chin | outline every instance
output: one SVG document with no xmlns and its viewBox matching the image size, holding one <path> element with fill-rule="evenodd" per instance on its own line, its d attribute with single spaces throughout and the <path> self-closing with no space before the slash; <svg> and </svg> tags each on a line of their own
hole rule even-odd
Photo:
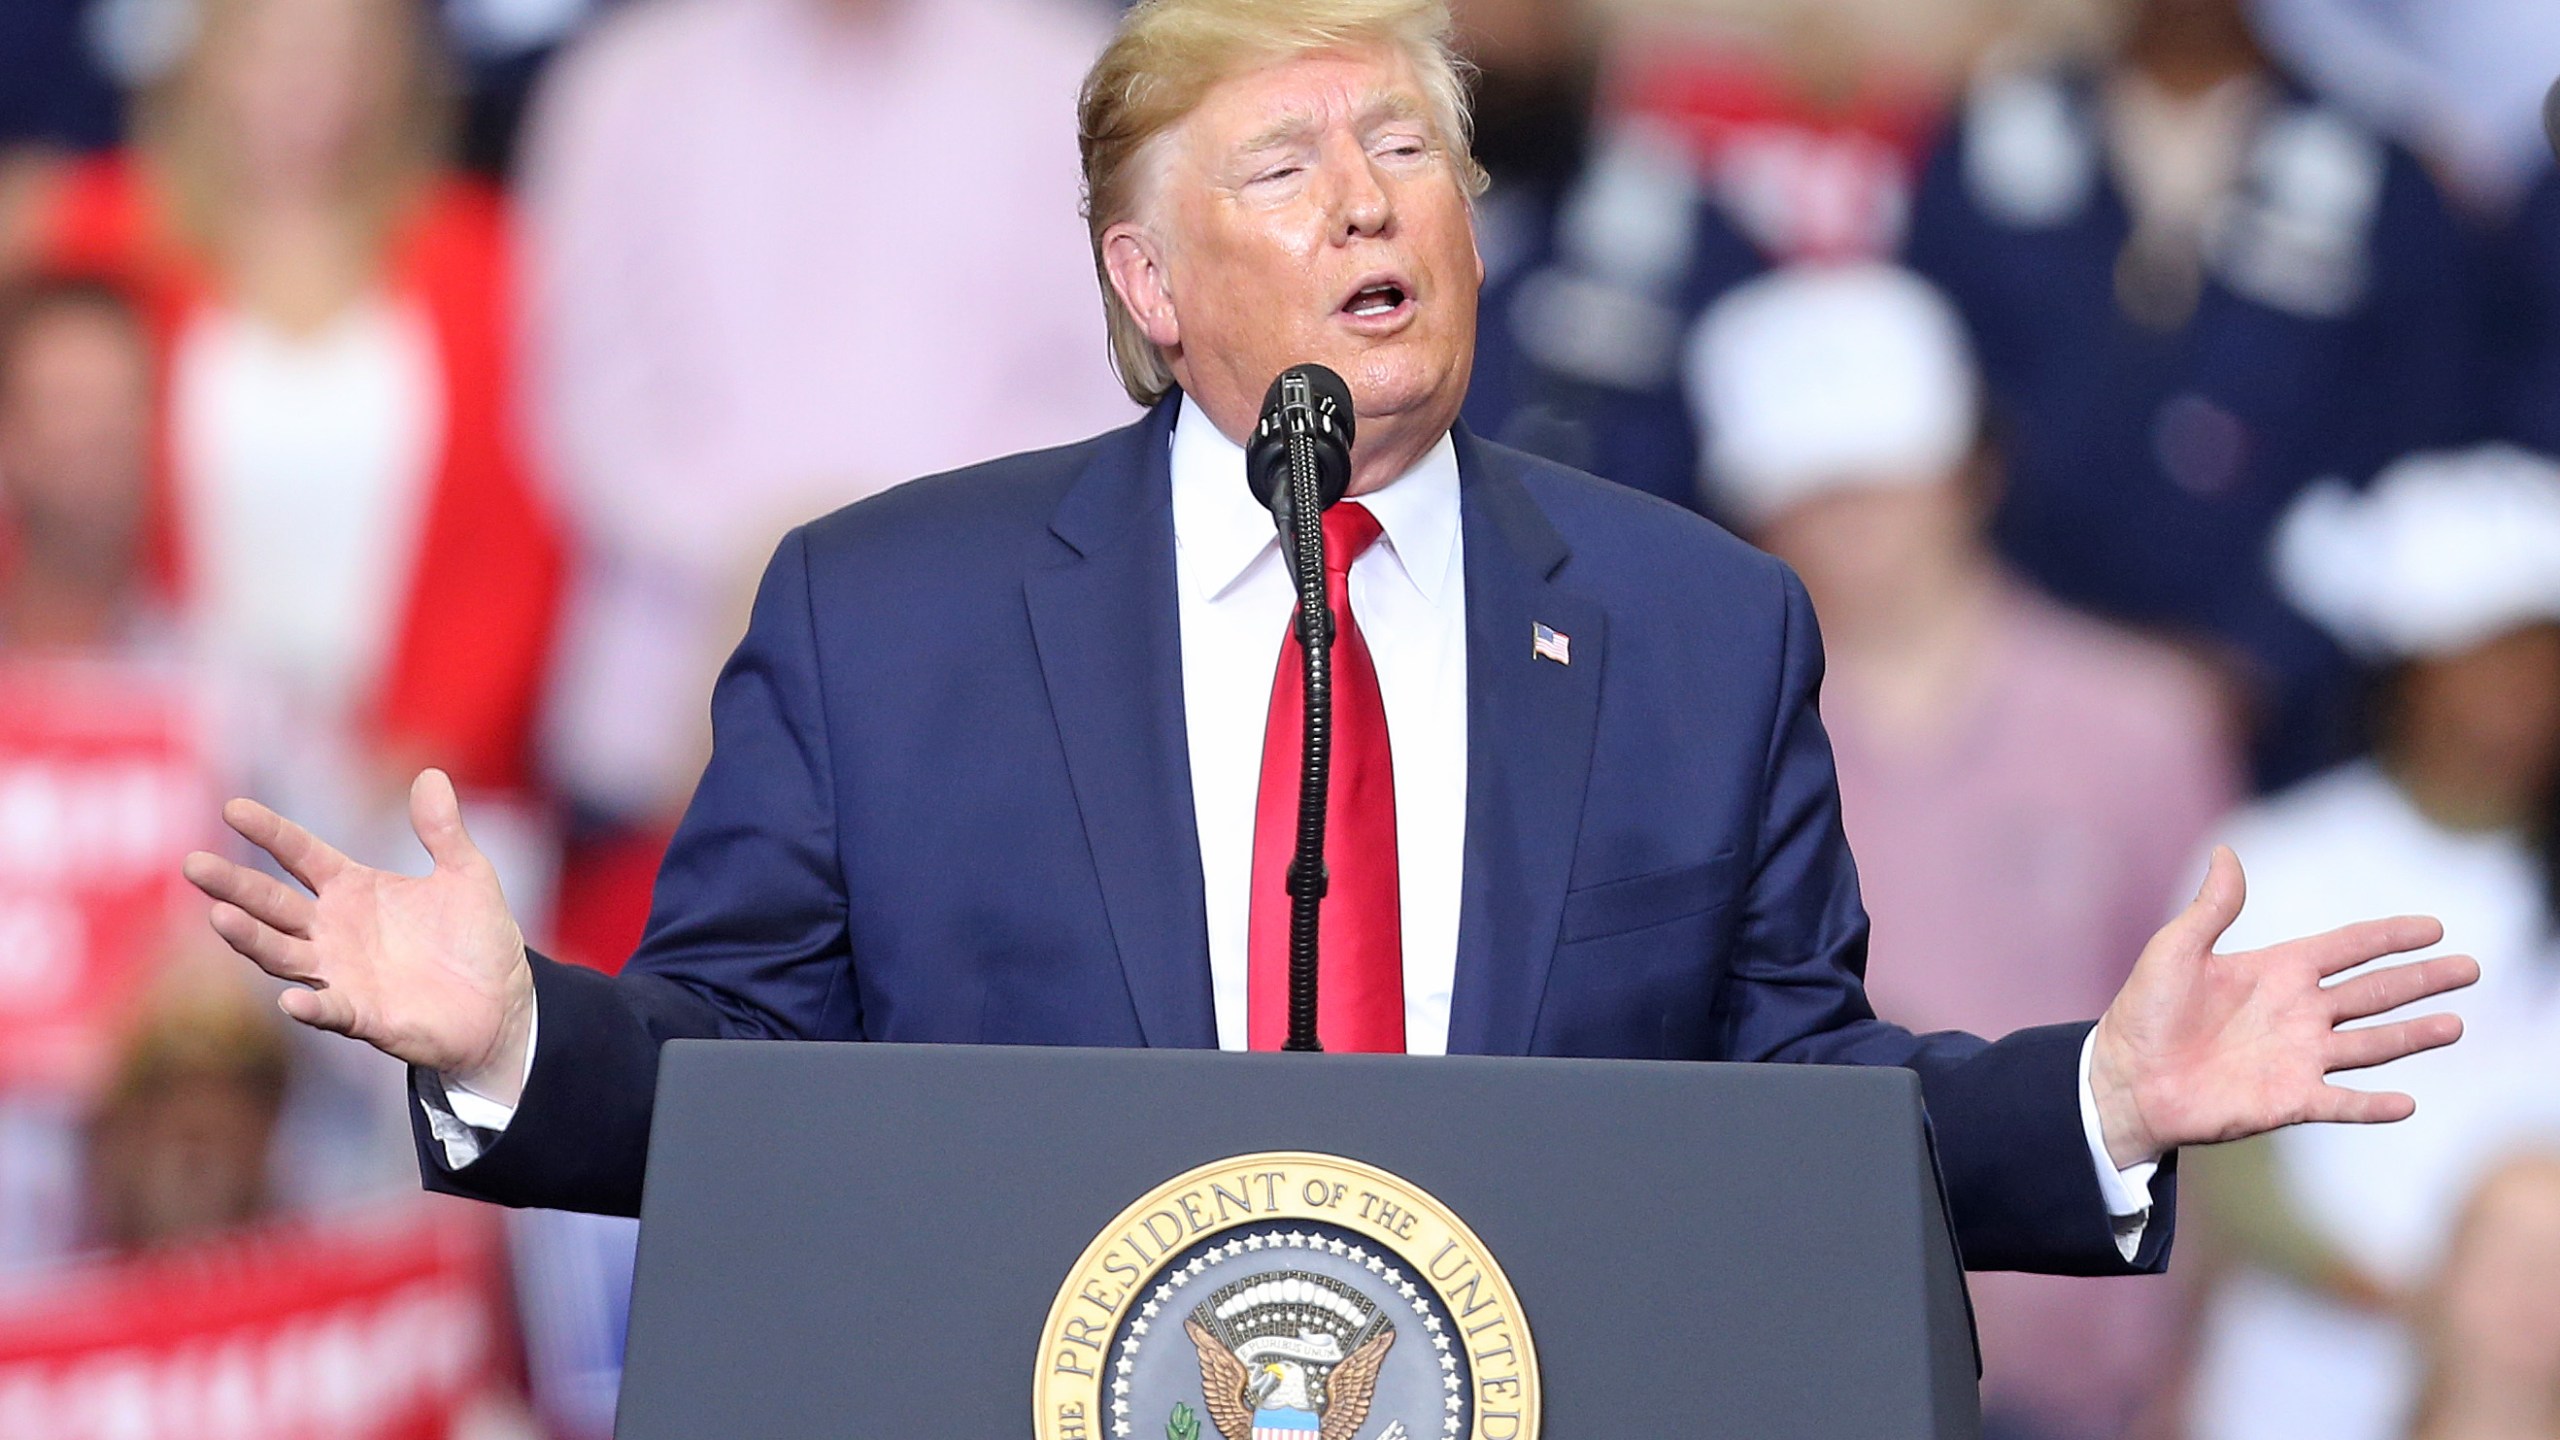
<svg viewBox="0 0 2560 1440">
<path fill-rule="evenodd" d="M 1463 399 L 1463 382 L 1455 383 L 1456 394 L 1451 396 L 1452 376 L 1446 364 L 1430 363 L 1422 356 L 1374 353 L 1360 357 L 1340 369 L 1353 393 L 1357 413 L 1364 418 L 1383 418 L 1427 410 L 1445 401 L 1454 415 L 1457 402 Z"/>
</svg>

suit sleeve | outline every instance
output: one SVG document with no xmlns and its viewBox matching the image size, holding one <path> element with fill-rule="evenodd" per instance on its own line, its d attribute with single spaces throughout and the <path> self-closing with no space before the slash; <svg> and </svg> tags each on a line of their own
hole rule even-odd
<svg viewBox="0 0 2560 1440">
<path fill-rule="evenodd" d="M 468 1167 L 448 1169 L 418 1107 L 411 1108 L 427 1188 L 505 1204 L 637 1215 L 661 1045 L 675 1038 L 850 1039 L 860 1036 L 835 823 L 835 775 L 826 735 L 804 533 L 793 532 L 767 569 L 746 637 L 723 671 L 713 698 L 714 753 L 661 868 L 646 939 L 620 976 L 533 958 L 541 1037 L 521 1101 L 507 1129 Z"/>
<path fill-rule="evenodd" d="M 2078 1061 L 2088 1023 L 2035 1027 L 1992 1043 L 1960 1032 L 1918 1035 L 1876 1019 L 1862 987 L 1869 929 L 1845 835 L 1831 751 L 1816 710 L 1823 663 L 1810 603 L 1794 574 L 1782 570 L 1786 623 L 1781 695 L 1765 770 L 1759 838 L 1733 963 L 1726 1052 L 1737 1060 L 1901 1065 L 1919 1073 L 1959 1244 L 1967 1268 L 2089 1275 L 2155 1271 L 2164 1265 L 2173 1219 L 2173 1162 L 2153 1181 L 2154 1209 L 2140 1250 L 2129 1267 L 2119 1251 L 2080 1119 Z"/>
</svg>

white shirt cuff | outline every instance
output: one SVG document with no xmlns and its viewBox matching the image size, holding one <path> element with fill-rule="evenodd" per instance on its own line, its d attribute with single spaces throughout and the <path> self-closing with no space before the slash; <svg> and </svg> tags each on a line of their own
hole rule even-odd
<svg viewBox="0 0 2560 1440">
<path fill-rule="evenodd" d="M 510 1123 L 517 1107 L 481 1095 L 442 1073 L 430 1074 L 418 1097 L 431 1134 L 441 1146 L 448 1169 L 459 1170 L 476 1161 L 502 1135 Z M 531 1012 L 519 1094 L 531 1075 L 539 1033 L 538 1001 Z"/>
<path fill-rule="evenodd" d="M 2112 1163 L 2100 1121 L 2091 1078 L 2095 1033 L 2093 1028 L 2082 1047 L 2078 1068 L 2079 1105 L 2085 1140 L 2097 1175 L 2100 1192 L 2111 1219 L 2116 1247 L 2129 1264 L 2140 1250 L 2152 1206 L 2149 1185 L 2158 1168 L 2157 1160 L 2140 1162 L 2120 1169 Z"/>
</svg>

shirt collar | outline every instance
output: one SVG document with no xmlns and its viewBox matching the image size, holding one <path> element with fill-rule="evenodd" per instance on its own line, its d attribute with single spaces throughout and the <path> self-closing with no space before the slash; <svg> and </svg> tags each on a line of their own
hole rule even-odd
<svg viewBox="0 0 2560 1440">
<path fill-rule="evenodd" d="M 1271 514 L 1253 498 L 1246 477 L 1247 458 L 1243 447 L 1224 435 L 1187 396 L 1183 398 L 1171 441 L 1172 498 L 1176 536 L 1185 583 L 1195 585 L 1201 598 L 1217 598 L 1280 547 Z M 1409 472 L 1359 500 L 1380 522 L 1386 545 L 1404 575 L 1427 602 L 1439 606 L 1449 580 L 1460 520 L 1459 469 L 1453 437 L 1445 435 Z"/>
</svg>

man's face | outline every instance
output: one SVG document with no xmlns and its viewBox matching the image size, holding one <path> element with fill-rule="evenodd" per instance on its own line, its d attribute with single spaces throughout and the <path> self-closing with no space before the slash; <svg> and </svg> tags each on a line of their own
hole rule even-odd
<svg viewBox="0 0 2560 1440">
<path fill-rule="evenodd" d="M 143 504 L 151 409 L 150 372 L 142 339 L 129 320 L 94 307 L 62 304 L 26 320 L 11 346 L 0 391 L 0 510 L 12 511 L 24 544 L 46 549 L 64 563 L 110 564 L 132 540 Z"/>
<path fill-rule="evenodd" d="M 1147 272 L 1121 288 L 1189 392 L 1231 436 L 1250 428 L 1271 379 L 1293 363 L 1319 362 L 1343 375 L 1355 396 L 1363 455 L 1393 453 L 1406 464 L 1455 421 L 1471 371 L 1481 270 L 1458 158 L 1446 149 L 1418 78 L 1400 52 L 1379 48 L 1300 57 L 1228 79 L 1172 134 L 1142 225 Z"/>
<path fill-rule="evenodd" d="M 1799 571 L 1827 630 L 1852 627 L 1873 617 L 1891 616 L 1950 569 L 1965 563 L 1979 520 L 1957 481 L 1950 479 L 1917 484 L 1893 482 L 1828 489 L 1788 505 L 1759 525 L 1754 540 Z"/>
<path fill-rule="evenodd" d="M 274 1099 L 256 1086 L 222 1074 L 191 1075 L 98 1117 L 90 1139 L 90 1207 L 106 1241 L 122 1249 L 148 1249 L 210 1236 L 258 1220 L 272 1207 L 267 1175 L 278 1116 Z"/>
<path fill-rule="evenodd" d="M 2452 654 L 2423 659 L 2407 668 L 2400 685 L 2400 731 L 2433 752 L 2459 757 L 2458 766 L 2478 790 L 2525 801 L 2525 808 L 2537 812 L 2560 779 L 2560 625 L 2542 623 L 2522 627 Z"/>
</svg>

